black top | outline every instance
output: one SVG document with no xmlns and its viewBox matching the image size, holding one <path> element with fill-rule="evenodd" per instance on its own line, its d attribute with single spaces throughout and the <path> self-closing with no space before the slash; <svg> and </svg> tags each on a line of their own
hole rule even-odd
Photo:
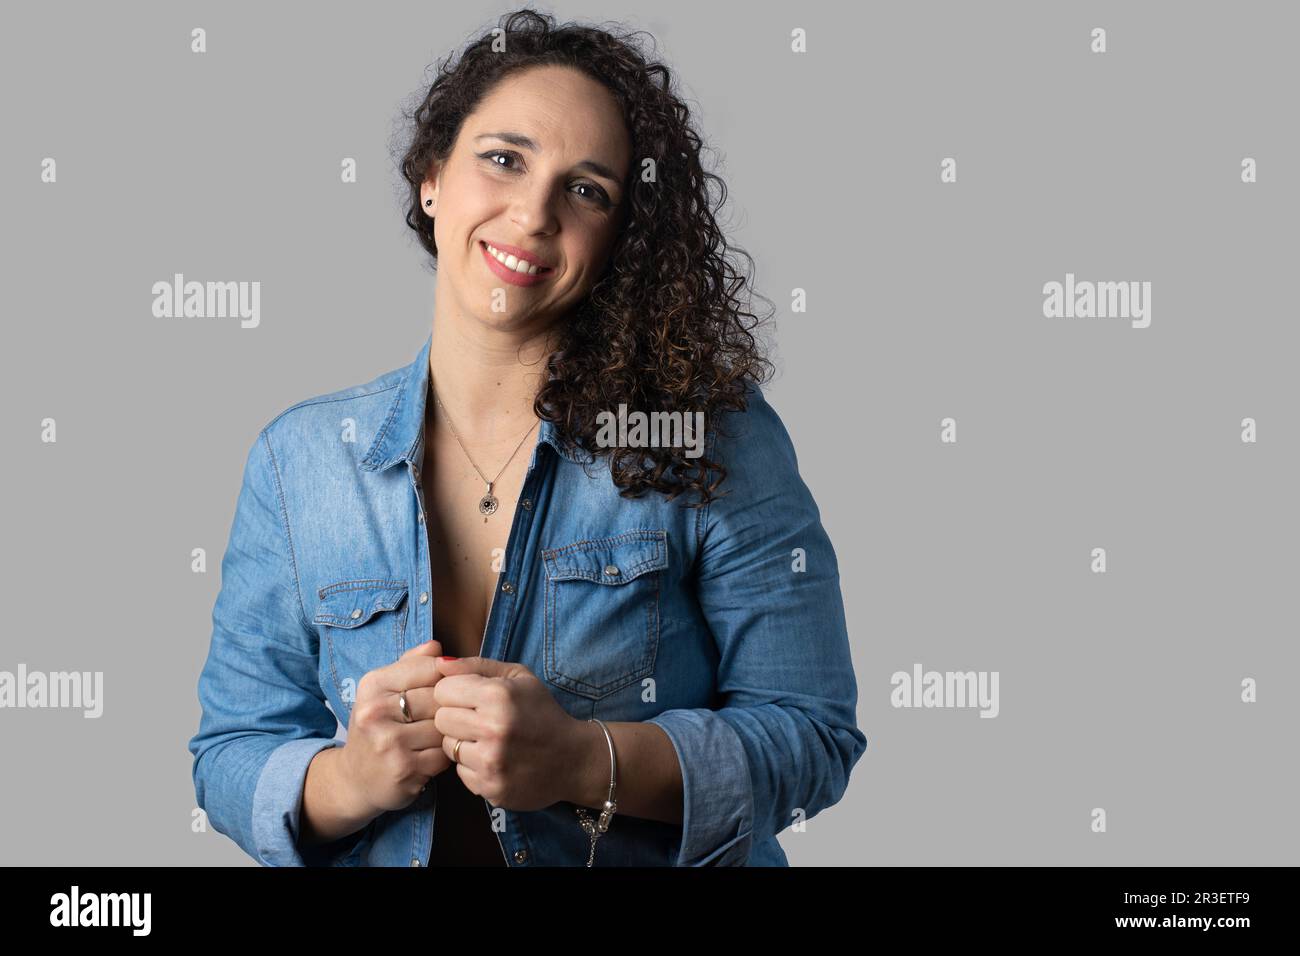
<svg viewBox="0 0 1300 956">
<path fill-rule="evenodd" d="M 468 790 L 453 765 L 433 778 L 436 788 L 436 803 L 433 841 L 429 867 L 452 867 L 475 866 L 506 867 L 501 844 L 492 829 L 488 806 L 484 798 Z"/>
</svg>

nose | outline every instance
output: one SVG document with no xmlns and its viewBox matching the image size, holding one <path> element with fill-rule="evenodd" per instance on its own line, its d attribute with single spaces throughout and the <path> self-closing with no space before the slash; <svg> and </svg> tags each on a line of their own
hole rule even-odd
<svg viewBox="0 0 1300 956">
<path fill-rule="evenodd" d="M 557 193 L 549 184 L 540 178 L 530 185 L 520 187 L 514 195 L 511 216 L 512 222 L 528 235 L 548 235 L 555 231 L 558 220 L 554 207 Z"/>
</svg>

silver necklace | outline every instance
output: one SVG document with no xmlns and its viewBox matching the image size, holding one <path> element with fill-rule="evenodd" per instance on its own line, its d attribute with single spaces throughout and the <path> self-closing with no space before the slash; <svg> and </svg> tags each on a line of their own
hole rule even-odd
<svg viewBox="0 0 1300 956">
<path fill-rule="evenodd" d="M 434 398 L 436 403 L 446 418 L 448 426 L 466 458 L 474 468 L 486 485 L 486 492 L 480 499 L 478 503 L 478 510 L 486 518 L 498 510 L 499 502 L 492 492 L 493 487 L 505 469 L 513 459 L 522 445 L 538 422 L 531 425 L 505 463 L 493 479 L 488 480 L 469 454 L 456 431 L 449 415 L 439 399 L 430 381 L 430 391 Z"/>
</svg>

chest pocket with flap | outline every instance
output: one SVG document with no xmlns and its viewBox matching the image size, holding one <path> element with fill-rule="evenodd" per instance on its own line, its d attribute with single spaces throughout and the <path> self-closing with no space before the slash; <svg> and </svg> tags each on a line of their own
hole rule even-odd
<svg viewBox="0 0 1300 956">
<path fill-rule="evenodd" d="M 319 603 L 313 620 L 318 625 L 327 653 L 330 672 L 341 699 L 350 705 L 355 698 L 355 687 L 366 672 L 395 662 L 401 656 L 407 613 L 402 609 L 408 592 L 407 582 L 382 579 L 352 579 L 331 584 L 318 590 Z"/>
<path fill-rule="evenodd" d="M 592 699 L 602 698 L 653 673 L 660 632 L 660 594 L 663 573 L 668 568 L 666 530 L 638 530 L 599 539 L 584 540 L 541 551 L 546 574 L 544 677 L 553 685 Z"/>
</svg>

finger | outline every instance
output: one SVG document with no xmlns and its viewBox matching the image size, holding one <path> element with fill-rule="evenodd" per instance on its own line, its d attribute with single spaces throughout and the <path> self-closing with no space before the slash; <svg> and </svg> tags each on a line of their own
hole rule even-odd
<svg viewBox="0 0 1300 956">
<path fill-rule="evenodd" d="M 435 638 L 426 642 L 414 646 L 410 648 L 402 654 L 399 660 L 419 655 L 436 657 L 441 655 L 441 644 Z"/>
<path fill-rule="evenodd" d="M 447 757 L 442 746 L 442 742 L 440 739 L 437 745 L 416 751 L 414 755 L 414 765 L 418 772 L 430 778 L 448 769 L 447 764 Z"/>
<path fill-rule="evenodd" d="M 414 687 L 404 691 L 387 694 L 391 719 L 404 723 L 432 719 L 441 705 L 435 699 L 435 687 Z M 401 709 L 401 698 L 404 693 L 410 718 L 409 722 Z"/>
<path fill-rule="evenodd" d="M 442 744 L 444 752 L 453 764 L 471 771 L 477 762 L 476 753 L 478 745 L 476 741 L 451 735 L 444 735 Z M 459 753 L 456 752 L 456 745 L 460 743 Z"/>
<path fill-rule="evenodd" d="M 434 720 L 429 719 L 401 725 L 396 733 L 398 745 L 403 750 L 418 752 L 442 747 L 443 735 L 438 729 Z"/>
<path fill-rule="evenodd" d="M 402 749 L 417 751 L 429 748 L 435 748 L 441 745 L 442 732 L 436 724 L 436 717 L 441 708 L 435 706 L 432 712 L 429 711 L 430 704 L 418 701 L 412 704 L 412 695 L 419 693 L 431 695 L 433 690 L 426 688 L 407 692 L 407 703 L 414 719 L 407 721 L 401 712 L 399 697 L 395 695 L 388 695 L 393 721 L 396 725 L 395 733 L 398 744 Z"/>
<path fill-rule="evenodd" d="M 437 660 L 439 668 L 445 675 L 475 673 L 491 677 L 510 677 L 522 666 L 512 662 L 506 662 L 483 656 L 465 657 L 452 657 L 438 656 Z"/>
<path fill-rule="evenodd" d="M 477 674 L 441 675 L 435 688 L 435 696 L 439 706 L 450 706 L 472 708 L 485 705 L 488 700 L 484 692 L 500 682 L 500 678 L 487 677 Z"/>
<path fill-rule="evenodd" d="M 483 775 L 468 765 L 463 763 L 452 766 L 466 788 L 476 795 L 481 796 L 484 788 L 485 780 Z M 470 744 L 466 743 L 461 749 L 461 754 L 463 758 Z"/>
<path fill-rule="evenodd" d="M 429 651 L 419 655 L 413 652 L 420 648 L 415 648 L 403 655 L 394 663 L 371 672 L 379 692 L 393 693 L 416 687 L 430 687 L 441 680 L 442 675 L 438 670 L 434 656 Z"/>
<path fill-rule="evenodd" d="M 433 719 L 439 707 L 433 699 L 434 688 L 412 688 L 403 693 L 391 693 L 383 695 L 386 716 L 397 725 L 396 735 L 399 746 L 404 749 L 415 751 L 440 747 L 442 736 Z M 410 719 L 402 712 L 401 702 L 404 693 Z"/>
<path fill-rule="evenodd" d="M 484 736 L 486 730 L 483 720 L 475 710 L 459 707 L 444 706 L 440 706 L 434 718 L 434 722 L 437 728 L 445 737 L 449 736 L 456 739 L 477 740 Z"/>
</svg>

